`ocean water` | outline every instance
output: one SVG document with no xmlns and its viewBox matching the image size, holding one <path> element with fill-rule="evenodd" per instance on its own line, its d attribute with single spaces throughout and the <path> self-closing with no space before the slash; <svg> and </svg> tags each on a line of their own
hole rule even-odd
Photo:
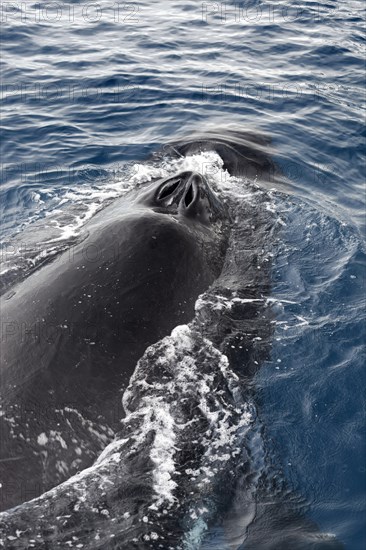
<svg viewBox="0 0 366 550">
<path fill-rule="evenodd" d="M 260 418 L 261 444 L 256 446 L 256 430 L 249 436 L 248 403 L 242 404 L 243 420 L 230 442 L 212 438 L 206 445 L 235 446 L 247 436 L 256 448 L 265 448 L 293 493 L 300 496 L 307 516 L 316 522 L 322 532 L 335 534 L 347 550 L 362 550 L 365 544 L 365 374 L 364 370 L 365 314 L 365 204 L 364 183 L 365 153 L 364 94 L 365 74 L 364 7 L 360 0 L 334 1 L 322 2 L 142 2 L 120 3 L 56 2 L 28 4 L 14 2 L 2 4 L 2 156 L 1 199 L 2 281 L 5 286 L 28 274 L 46 258 L 72 243 L 90 217 L 114 198 L 156 176 L 165 175 L 182 166 L 193 167 L 209 175 L 218 193 L 235 203 L 239 217 L 253 212 L 253 228 L 257 221 L 256 196 L 262 194 L 260 182 L 236 181 L 223 170 L 219 158 L 205 154 L 180 163 L 167 158 L 154 160 L 153 154 L 177 136 L 211 128 L 224 129 L 231 125 L 270 136 L 272 156 L 283 173 L 283 184 L 265 182 L 266 210 L 271 213 L 276 230 L 266 254 L 271 254 L 271 302 L 275 320 L 270 352 L 256 375 L 256 413 Z M 223 528 L 225 512 L 196 514 L 205 507 L 197 501 L 183 536 L 187 548 L 226 549 L 227 539 L 233 547 L 246 549 L 239 504 L 231 514 L 235 521 Z M 244 295 L 217 295 L 211 311 L 225 311 Z M 192 326 L 173 333 L 189 355 Z M 236 255 L 245 254 L 240 219 L 232 246 Z M 210 347 L 209 354 L 219 373 L 227 367 Z M 197 304 L 197 315 L 212 302 L 212 295 Z M 167 440 L 175 438 L 170 424 L 162 420 Z M 260 470 L 262 451 L 253 452 Z M 166 485 L 159 495 L 169 501 Z M 169 444 L 163 456 L 171 458 Z M 240 504 L 240 487 L 235 499 Z"/>
</svg>

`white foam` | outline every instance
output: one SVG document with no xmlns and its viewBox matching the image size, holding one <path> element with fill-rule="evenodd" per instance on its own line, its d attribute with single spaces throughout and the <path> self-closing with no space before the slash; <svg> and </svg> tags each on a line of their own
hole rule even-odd
<svg viewBox="0 0 366 550">
<path fill-rule="evenodd" d="M 227 357 L 221 354 L 208 340 L 204 339 L 197 345 L 198 334 L 188 325 L 182 325 L 175 328 L 170 335 L 147 350 L 137 367 L 123 398 L 123 403 L 128 416 L 125 420 L 130 422 L 132 417 L 139 418 L 139 431 L 131 435 L 135 450 L 144 445 L 150 433 L 155 434 L 150 450 L 150 458 L 153 464 L 153 489 L 155 497 L 150 509 L 155 511 L 169 508 L 177 502 L 174 492 L 180 477 L 175 460 L 176 446 L 187 445 L 184 433 L 203 417 L 209 422 L 209 431 L 197 434 L 206 449 L 196 471 L 188 469 L 186 475 L 199 477 L 202 484 L 215 477 L 217 463 L 223 465 L 230 460 L 237 449 L 242 430 L 250 425 L 252 418 L 246 403 L 239 404 L 235 409 L 225 405 L 216 392 L 217 377 L 219 373 L 228 387 L 237 384 L 237 378 L 230 369 Z M 174 402 L 177 395 L 182 404 L 187 399 L 197 403 L 197 417 L 190 415 L 185 417 L 179 403 Z M 162 369 L 162 379 L 152 385 L 148 380 L 149 370 L 154 364 Z M 136 410 L 130 409 L 130 403 L 135 403 L 133 399 L 137 387 L 141 392 Z M 201 360 L 209 361 L 210 369 L 201 370 Z"/>
<path fill-rule="evenodd" d="M 42 446 L 44 446 L 48 443 L 48 439 L 45 433 L 43 431 L 37 438 L 37 443 Z"/>
<path fill-rule="evenodd" d="M 175 470 L 175 465 L 174 461 L 176 434 L 175 433 L 175 422 L 169 406 L 164 403 L 162 407 L 158 402 L 158 407 L 155 411 L 155 423 L 158 427 L 150 453 L 150 457 L 154 465 L 153 478 L 153 489 L 158 498 L 155 504 L 159 507 L 166 502 L 170 503 L 174 502 L 173 492 L 177 484 L 172 478 L 172 474 Z"/>
</svg>

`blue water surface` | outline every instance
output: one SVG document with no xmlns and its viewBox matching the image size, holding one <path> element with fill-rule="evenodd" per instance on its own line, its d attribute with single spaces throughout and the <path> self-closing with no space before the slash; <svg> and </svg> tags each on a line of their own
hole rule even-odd
<svg viewBox="0 0 366 550">
<path fill-rule="evenodd" d="M 365 421 L 364 322 L 365 213 L 364 190 L 365 146 L 364 104 L 365 66 L 364 7 L 360 0 L 297 1 L 203 2 L 156 1 L 127 3 L 72 1 L 27 4 L 14 2 L 2 5 L 2 149 L 1 208 L 3 249 L 7 255 L 15 234 L 30 232 L 33 221 L 50 214 L 68 194 L 112 178 L 114 174 L 146 158 L 175 136 L 211 127 L 223 128 L 233 123 L 242 128 L 263 132 L 271 137 L 274 156 L 291 185 L 277 196 L 278 213 L 284 222 L 273 268 L 273 296 L 289 302 L 285 311 L 279 308 L 271 358 L 258 375 L 261 412 L 274 452 L 279 455 L 286 479 L 309 502 L 309 514 L 325 532 L 335 533 L 348 550 L 365 549 Z"/>
</svg>

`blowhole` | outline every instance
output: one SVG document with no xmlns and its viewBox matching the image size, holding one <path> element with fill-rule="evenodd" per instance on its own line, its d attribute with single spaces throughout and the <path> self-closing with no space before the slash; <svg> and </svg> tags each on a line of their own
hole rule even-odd
<svg viewBox="0 0 366 550">
<path fill-rule="evenodd" d="M 181 178 L 177 180 L 169 183 L 164 186 L 161 190 L 158 196 L 159 200 L 166 198 L 176 191 L 181 182 Z"/>
<path fill-rule="evenodd" d="M 192 202 L 194 197 L 193 190 L 193 186 L 194 185 L 190 184 L 186 192 L 184 199 L 185 206 L 188 207 Z"/>
</svg>

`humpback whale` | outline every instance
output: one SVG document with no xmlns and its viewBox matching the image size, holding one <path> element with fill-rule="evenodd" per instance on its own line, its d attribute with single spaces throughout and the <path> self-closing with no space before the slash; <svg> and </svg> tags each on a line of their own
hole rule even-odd
<svg viewBox="0 0 366 550">
<path fill-rule="evenodd" d="M 3 493 L 3 509 L 24 502 L 0 515 L 0 537 L 11 550 L 28 546 L 40 550 L 69 547 L 95 549 L 199 549 L 208 523 L 230 507 L 238 483 L 242 491 L 231 521 L 238 519 L 238 536 L 226 547 L 277 550 L 337 550 L 344 547 L 331 536 L 320 534 L 318 527 L 293 505 L 289 491 L 270 492 L 272 479 L 265 481 L 266 471 L 255 472 L 258 465 L 246 443 L 256 419 L 249 389 L 257 370 L 269 355 L 273 319 L 266 302 L 271 290 L 271 268 L 268 251 L 273 225 L 270 204 L 266 204 L 265 193 L 257 189 L 259 200 L 251 203 L 247 196 L 227 209 L 209 189 L 203 174 L 184 172 L 155 183 L 99 212 L 88 225 L 86 239 L 7 293 L 1 304 L 5 313 L 5 347 L 1 375 L 5 414 L 0 418 L 6 459 L 0 462 L 7 479 L 13 482 Z M 269 182 L 274 169 L 266 139 L 233 131 L 213 131 L 173 141 L 166 150 L 174 157 L 216 150 L 230 174 Z M 16 471 L 27 480 L 33 474 L 40 488 L 16 483 Z M 39 412 L 35 404 L 38 398 L 44 406 Z M 243 516 L 249 518 L 246 525 L 239 524 Z M 118 406 L 123 394 L 123 409 Z M 254 426 L 254 441 L 259 438 Z"/>
</svg>

